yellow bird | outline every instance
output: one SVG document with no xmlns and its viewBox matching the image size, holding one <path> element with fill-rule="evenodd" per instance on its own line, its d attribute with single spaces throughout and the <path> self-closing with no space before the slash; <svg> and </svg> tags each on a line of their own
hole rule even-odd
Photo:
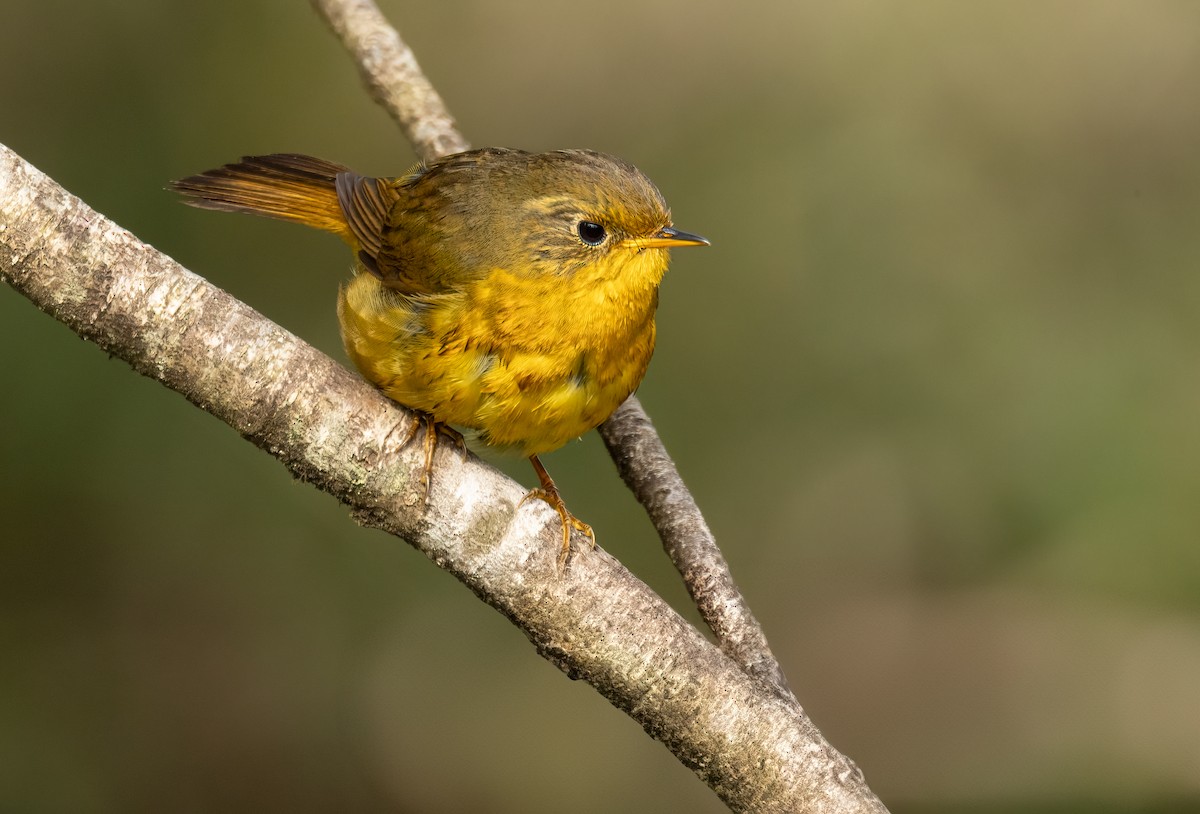
<svg viewBox="0 0 1200 814">
<path fill-rule="evenodd" d="M 421 483 L 427 487 L 439 430 L 462 442 L 450 425 L 473 429 L 485 443 L 528 456 L 541 484 L 528 494 L 554 506 L 562 521 L 561 569 L 569 553 L 572 527 L 596 542 L 591 527 L 571 514 L 538 457 L 598 426 L 639 386 L 655 347 L 655 311 L 671 248 L 709 244 L 704 238 L 675 229 L 662 195 L 646 176 L 626 161 L 593 151 L 570 150 L 541 153 L 489 148 L 449 155 L 395 178 L 365 177 L 335 163 L 303 155 L 281 154 L 253 157 L 173 183 L 190 204 L 203 208 L 251 213 L 291 221 L 332 232 L 349 244 L 357 258 L 354 278 L 339 290 L 338 315 L 347 354 L 364 377 L 391 399 L 426 416 L 425 467 Z"/>
</svg>

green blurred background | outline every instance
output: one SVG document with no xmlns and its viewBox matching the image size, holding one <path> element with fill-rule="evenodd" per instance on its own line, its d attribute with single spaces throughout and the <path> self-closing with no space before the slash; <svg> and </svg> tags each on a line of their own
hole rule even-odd
<svg viewBox="0 0 1200 814">
<path fill-rule="evenodd" d="M 475 145 L 599 148 L 631 159 L 660 184 L 680 226 L 712 238 L 711 250 L 680 252 L 663 288 L 658 354 L 640 394 L 701 505 L 810 715 L 895 811 L 1200 811 L 1200 4 L 1165 1 L 816 3 L 619 0 L 597 3 L 382 2 Z M 356 527 L 345 510 L 184 400 L 81 341 L 9 289 L 0 288 L 0 450 L 4 528 L 0 556 L 0 810 L 17 812 L 398 811 L 720 812 L 719 800 L 626 717 L 540 659 L 518 631 L 400 541 Z M 368 99 L 348 58 L 305 3 L 7 0 L 0 32 L 0 139 L 107 216 L 340 360 L 333 294 L 350 261 L 336 239 L 283 224 L 180 207 L 164 183 L 252 152 L 305 151 L 378 175 L 402 172 L 415 158 L 388 118 Z M 602 544 L 693 618 L 650 528 L 592 435 L 546 459 L 574 511 L 594 524 Z M 498 463 L 528 485 L 523 461 Z"/>
</svg>

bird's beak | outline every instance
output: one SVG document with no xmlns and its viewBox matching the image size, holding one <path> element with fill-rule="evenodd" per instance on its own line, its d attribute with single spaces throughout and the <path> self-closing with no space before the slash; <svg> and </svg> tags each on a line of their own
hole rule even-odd
<svg viewBox="0 0 1200 814">
<path fill-rule="evenodd" d="M 710 241 L 703 237 L 676 229 L 672 227 L 665 227 L 654 235 L 646 238 L 640 237 L 628 238 L 621 243 L 630 248 L 640 249 L 653 248 L 672 248 L 676 247 L 710 245 Z"/>
</svg>

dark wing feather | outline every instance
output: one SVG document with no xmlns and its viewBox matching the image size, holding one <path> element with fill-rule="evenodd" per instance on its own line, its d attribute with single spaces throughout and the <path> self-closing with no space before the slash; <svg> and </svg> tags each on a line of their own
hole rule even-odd
<svg viewBox="0 0 1200 814">
<path fill-rule="evenodd" d="M 335 182 L 336 194 L 348 226 L 358 243 L 359 258 L 369 271 L 382 279 L 385 275 L 380 262 L 383 246 L 383 236 L 387 229 L 392 209 L 399 196 L 387 179 L 364 177 L 352 172 L 338 173 Z"/>
</svg>

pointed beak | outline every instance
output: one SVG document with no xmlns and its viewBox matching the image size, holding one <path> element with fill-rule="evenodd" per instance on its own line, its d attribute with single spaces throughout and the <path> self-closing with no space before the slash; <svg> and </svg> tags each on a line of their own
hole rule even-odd
<svg viewBox="0 0 1200 814">
<path fill-rule="evenodd" d="M 651 237 L 645 238 L 639 237 L 626 239 L 622 244 L 631 248 L 641 249 L 652 248 L 673 248 L 677 247 L 710 245 L 710 241 L 703 237 L 676 229 L 672 227 L 665 227 Z"/>
</svg>

